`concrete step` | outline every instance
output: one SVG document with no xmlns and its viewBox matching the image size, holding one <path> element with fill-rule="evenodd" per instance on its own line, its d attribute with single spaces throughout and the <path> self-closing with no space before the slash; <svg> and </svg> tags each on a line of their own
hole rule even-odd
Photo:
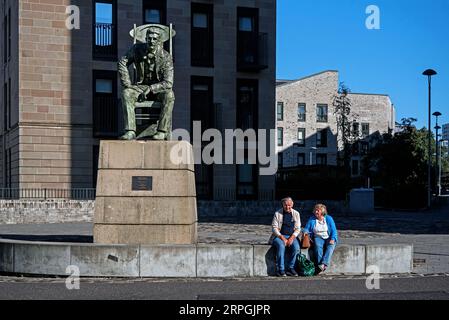
<svg viewBox="0 0 449 320">
<path fill-rule="evenodd" d="M 10 240 L 0 240 L 0 272 L 18 274 L 67 276 L 73 273 L 73 266 L 79 269 L 79 276 L 84 277 L 217 277 L 263 277 L 275 275 L 274 251 L 270 245 L 227 245 L 223 244 L 171 245 L 103 245 L 99 244 L 38 242 Z M 371 274 L 376 271 L 382 274 L 411 273 L 413 266 L 413 246 L 405 244 L 393 244 L 389 245 L 337 245 L 327 274 Z M 302 249 L 303 254 L 309 255 L 307 249 Z"/>
</svg>

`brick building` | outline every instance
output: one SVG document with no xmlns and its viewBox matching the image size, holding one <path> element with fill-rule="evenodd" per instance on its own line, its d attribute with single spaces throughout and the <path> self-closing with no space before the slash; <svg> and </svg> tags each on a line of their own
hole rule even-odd
<svg viewBox="0 0 449 320">
<path fill-rule="evenodd" d="M 304 165 L 337 165 L 337 152 L 343 148 L 337 136 L 337 123 L 333 105 L 333 100 L 338 91 L 339 81 L 338 71 L 331 70 L 312 75 L 295 81 L 278 80 L 276 89 L 277 149 L 280 166 L 285 167 L 292 167 Z M 352 174 L 357 177 L 360 173 L 360 161 L 362 155 L 368 146 L 367 137 L 374 134 L 392 132 L 395 126 L 395 110 L 388 95 L 350 93 L 348 96 L 351 102 L 351 114 L 356 115 L 353 130 L 359 133 L 360 139 L 351 161 Z"/>
<path fill-rule="evenodd" d="M 177 34 L 174 41 L 175 91 L 176 99 L 173 117 L 173 128 L 191 129 L 193 119 L 202 121 L 202 128 L 255 128 L 274 129 L 275 80 L 276 0 L 189 1 L 183 0 L 0 0 L 0 18 L 3 28 L 0 36 L 2 68 L 0 66 L 1 106 L 2 119 L 0 133 L 1 183 L 4 188 L 36 189 L 51 188 L 62 189 L 95 188 L 99 140 L 114 139 L 121 133 L 120 88 L 116 73 L 118 57 L 126 52 L 132 42 L 129 32 L 135 24 L 154 23 L 173 24 Z M 196 165 L 197 197 L 204 199 L 254 199 L 272 196 L 274 187 L 274 176 L 259 176 L 256 165 Z M 78 6 L 80 14 L 80 29 L 69 30 L 66 26 L 67 6 Z"/>
</svg>

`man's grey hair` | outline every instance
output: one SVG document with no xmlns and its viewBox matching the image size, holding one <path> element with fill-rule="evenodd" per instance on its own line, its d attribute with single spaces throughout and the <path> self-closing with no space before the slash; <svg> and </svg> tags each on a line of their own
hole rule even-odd
<svg viewBox="0 0 449 320">
<path fill-rule="evenodd" d="M 290 197 L 286 197 L 282 199 L 281 202 L 283 205 L 285 202 L 292 201 L 293 203 L 293 199 Z"/>
</svg>

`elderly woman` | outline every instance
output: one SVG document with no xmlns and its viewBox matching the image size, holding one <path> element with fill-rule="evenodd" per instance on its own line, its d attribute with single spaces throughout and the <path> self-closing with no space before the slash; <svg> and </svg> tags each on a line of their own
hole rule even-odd
<svg viewBox="0 0 449 320">
<path fill-rule="evenodd" d="M 313 211 L 314 215 L 311 217 L 304 228 L 304 233 L 308 233 L 314 244 L 314 249 L 316 264 L 319 268 L 318 272 L 324 272 L 329 265 L 331 258 L 338 240 L 338 235 L 335 223 L 332 217 L 327 212 L 326 206 L 322 204 L 316 204 Z"/>
<path fill-rule="evenodd" d="M 293 209 L 293 200 L 289 197 L 282 199 L 282 208 L 275 212 L 272 223 L 272 235 L 270 239 L 270 242 L 276 250 L 277 276 L 282 277 L 287 276 L 299 276 L 295 270 L 295 264 L 297 255 L 300 251 L 300 247 L 297 238 L 301 229 L 300 213 Z M 284 256 L 286 249 L 290 252 L 290 257 L 287 263 L 287 268 L 285 268 L 284 261 Z"/>
</svg>

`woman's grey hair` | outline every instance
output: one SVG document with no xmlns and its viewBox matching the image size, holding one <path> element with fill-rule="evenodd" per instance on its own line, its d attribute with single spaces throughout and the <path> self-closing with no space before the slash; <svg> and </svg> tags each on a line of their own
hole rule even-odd
<svg viewBox="0 0 449 320">
<path fill-rule="evenodd" d="M 282 199 L 281 202 L 283 205 L 285 202 L 292 201 L 293 203 L 293 199 L 290 197 L 286 197 Z"/>
</svg>

